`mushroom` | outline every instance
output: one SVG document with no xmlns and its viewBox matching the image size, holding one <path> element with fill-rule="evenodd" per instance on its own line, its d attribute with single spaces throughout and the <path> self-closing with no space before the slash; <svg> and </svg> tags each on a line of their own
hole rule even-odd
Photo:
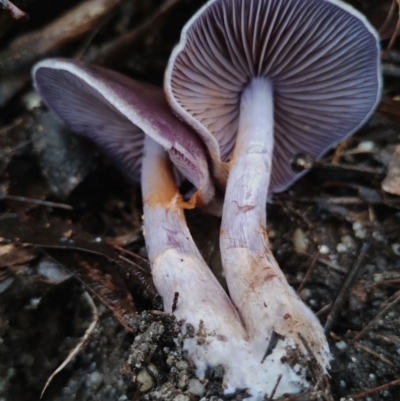
<svg viewBox="0 0 400 401">
<path fill-rule="evenodd" d="M 220 185 L 224 186 L 229 172 L 223 209 L 220 241 L 223 265 L 231 298 L 238 309 L 253 348 L 261 363 L 269 366 L 264 388 L 268 394 L 279 381 L 275 396 L 297 391 L 305 386 L 305 376 L 312 373 L 303 361 L 312 359 L 314 367 L 325 373 L 329 365 L 330 355 L 322 327 L 314 315 L 301 301 L 290 286 L 271 253 L 266 228 L 266 200 L 272 193 L 286 190 L 300 175 L 290 170 L 291 157 L 300 152 L 313 153 L 318 159 L 334 145 L 359 129 L 371 115 L 378 102 L 381 89 L 378 35 L 362 15 L 351 7 L 337 0 L 211 0 L 193 16 L 183 29 L 180 42 L 172 53 L 166 72 L 164 87 L 170 104 L 177 115 L 196 130 L 208 148 L 213 162 L 213 171 Z M 301 368 L 296 378 L 296 367 L 289 366 L 295 349 L 297 356 L 294 360 Z"/>
<path fill-rule="evenodd" d="M 213 333 L 203 344 L 199 344 L 198 336 L 187 337 L 184 345 L 197 365 L 199 375 L 203 374 L 207 365 L 226 359 L 230 352 L 231 340 L 244 341 L 244 332 L 238 315 L 231 301 L 204 261 L 194 243 L 186 224 L 182 208 L 185 204 L 180 195 L 173 176 L 170 159 L 178 170 L 193 183 L 198 190 L 194 197 L 197 202 L 207 204 L 213 199 L 214 189 L 209 175 L 206 154 L 200 140 L 190 129 L 173 115 L 165 99 L 162 89 L 134 81 L 117 73 L 73 60 L 49 59 L 38 63 L 32 71 L 36 88 L 47 106 L 76 132 L 92 140 L 131 178 L 141 180 L 144 209 L 144 230 L 154 283 L 164 302 L 165 311 L 176 314 L 177 319 L 192 325 L 201 336 Z M 173 305 L 174 299 L 178 293 L 177 304 Z"/>
</svg>

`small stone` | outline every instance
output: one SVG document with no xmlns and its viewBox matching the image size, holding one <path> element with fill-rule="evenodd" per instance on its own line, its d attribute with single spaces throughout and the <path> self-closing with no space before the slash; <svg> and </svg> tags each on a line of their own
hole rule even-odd
<svg viewBox="0 0 400 401">
<path fill-rule="evenodd" d="M 335 344 L 336 348 L 341 351 L 345 350 L 347 347 L 347 343 L 344 341 L 340 341 L 336 343 Z"/>
<path fill-rule="evenodd" d="M 0 294 L 6 290 L 8 288 L 9 288 L 14 281 L 14 279 L 13 277 L 9 277 L 0 282 Z"/>
<path fill-rule="evenodd" d="M 157 369 L 155 365 L 150 363 L 147 367 L 147 369 L 153 376 L 154 377 L 158 377 L 159 374 Z"/>
<path fill-rule="evenodd" d="M 343 380 L 340 380 L 340 387 L 345 388 L 347 387 L 347 383 Z"/>
<path fill-rule="evenodd" d="M 181 389 L 184 389 L 188 384 L 189 377 L 187 376 L 189 375 L 184 374 L 179 377 L 178 387 Z"/>
<path fill-rule="evenodd" d="M 359 143 L 357 147 L 358 150 L 363 151 L 369 152 L 375 149 L 375 143 L 372 141 L 363 141 Z"/>
<path fill-rule="evenodd" d="M 308 248 L 309 244 L 309 241 L 305 232 L 300 228 L 296 228 L 293 235 L 293 244 L 296 252 L 299 253 L 307 253 Z"/>
<path fill-rule="evenodd" d="M 303 301 L 306 301 L 311 298 L 312 294 L 311 290 L 310 290 L 306 288 L 305 287 L 302 291 L 301 289 L 300 296 Z"/>
<path fill-rule="evenodd" d="M 329 247 L 325 245 L 321 245 L 320 247 L 319 245 L 319 253 L 322 254 L 326 254 L 330 253 L 330 251 Z"/>
<path fill-rule="evenodd" d="M 373 231 L 372 236 L 376 241 L 383 242 L 385 241 L 385 239 L 381 232 L 377 231 Z"/>
<path fill-rule="evenodd" d="M 193 378 L 189 380 L 188 385 L 188 392 L 195 395 L 200 396 L 201 396 L 204 394 L 205 390 L 205 388 L 203 384 L 197 379 Z"/>
<path fill-rule="evenodd" d="M 224 371 L 224 367 L 222 365 L 218 365 L 213 368 L 214 378 L 218 379 L 219 378 L 223 378 L 225 372 Z"/>
<path fill-rule="evenodd" d="M 103 380 L 103 374 L 102 374 L 99 372 L 94 372 L 88 375 L 88 382 L 90 386 L 94 391 L 96 389 L 102 384 Z"/>
<path fill-rule="evenodd" d="M 189 367 L 188 363 L 185 361 L 181 361 L 183 360 L 179 361 L 176 364 L 177 369 L 182 370 L 187 370 Z"/>
<path fill-rule="evenodd" d="M 339 243 L 336 248 L 339 253 L 344 253 L 348 251 L 348 249 L 346 245 L 342 243 Z"/>
<path fill-rule="evenodd" d="M 309 305 L 314 308 L 318 307 L 318 301 L 314 299 L 310 299 L 309 301 Z"/>
<path fill-rule="evenodd" d="M 357 247 L 357 245 L 354 239 L 351 235 L 345 235 L 340 238 L 341 243 L 345 245 L 348 249 L 356 249 Z"/>
<path fill-rule="evenodd" d="M 391 248 L 395 255 L 400 256 L 400 245 L 399 243 L 395 243 L 391 245 Z"/>
<path fill-rule="evenodd" d="M 141 370 L 137 376 L 136 380 L 139 385 L 139 388 L 141 392 L 145 392 L 149 390 L 153 387 L 153 380 L 151 376 L 146 370 Z"/>
<path fill-rule="evenodd" d="M 354 231 L 355 237 L 361 239 L 365 239 L 367 236 L 368 235 L 366 230 L 364 229 L 363 225 L 359 222 L 354 222 L 352 226 L 352 227 Z"/>
<path fill-rule="evenodd" d="M 190 400 L 189 396 L 182 394 L 178 394 L 180 395 L 175 396 L 173 400 L 174 401 L 190 401 Z"/>
</svg>

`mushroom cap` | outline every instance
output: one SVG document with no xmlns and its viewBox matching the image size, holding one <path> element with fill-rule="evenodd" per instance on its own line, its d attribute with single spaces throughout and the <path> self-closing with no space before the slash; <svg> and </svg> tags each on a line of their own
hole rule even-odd
<svg viewBox="0 0 400 401">
<path fill-rule="evenodd" d="M 92 140 L 131 178 L 137 181 L 140 177 L 141 163 L 144 147 L 144 134 L 148 135 L 165 149 L 176 168 L 200 190 L 203 202 L 208 203 L 213 196 L 214 190 L 209 176 L 206 153 L 203 145 L 195 133 L 172 113 L 162 89 L 135 81 L 115 72 L 74 60 L 60 59 L 48 59 L 37 64 L 33 70 L 34 84 L 47 106 L 74 131 Z"/>
<path fill-rule="evenodd" d="M 351 7 L 337 0 L 211 0 L 193 16 L 183 29 L 180 42 L 173 51 L 167 68 L 164 85 L 168 100 L 175 112 L 198 132 L 206 144 L 213 160 L 215 174 L 220 182 L 224 180 L 224 167 L 233 152 L 238 126 L 241 93 L 252 78 L 266 78 L 272 83 L 274 100 L 274 148 L 271 181 L 269 191 L 276 192 L 284 190 L 302 174 L 291 171 L 290 162 L 293 155 L 302 152 L 312 153 L 318 158 L 333 146 L 355 132 L 371 115 L 379 100 L 381 88 L 378 35 L 362 15 Z"/>
</svg>

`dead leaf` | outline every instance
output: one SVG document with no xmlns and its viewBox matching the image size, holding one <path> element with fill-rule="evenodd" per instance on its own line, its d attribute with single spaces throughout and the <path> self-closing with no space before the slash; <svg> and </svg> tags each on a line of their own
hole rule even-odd
<svg viewBox="0 0 400 401">
<path fill-rule="evenodd" d="M 382 183 L 382 189 L 386 192 L 391 194 L 400 196 L 400 145 L 397 145 L 389 163 L 388 167 L 388 171 L 386 176 Z"/>
</svg>

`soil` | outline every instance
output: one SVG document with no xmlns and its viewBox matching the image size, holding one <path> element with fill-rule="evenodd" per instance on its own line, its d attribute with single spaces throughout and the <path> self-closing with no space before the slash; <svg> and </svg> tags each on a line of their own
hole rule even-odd
<svg viewBox="0 0 400 401">
<path fill-rule="evenodd" d="M 43 394 L 42 400 L 114 400 L 172 400 L 177 401 L 246 399 L 246 390 L 228 396 L 223 394 L 221 367 L 211 367 L 203 381 L 197 380 L 193 363 L 182 350 L 181 323 L 162 311 L 162 303 L 152 284 L 141 227 L 141 197 L 139 185 L 129 181 L 86 141 L 74 135 L 57 121 L 41 104 L 30 83 L 29 70 L 34 62 L 49 56 L 77 57 L 113 68 L 139 80 L 161 85 L 166 63 L 183 25 L 204 2 L 197 0 L 142 1 L 126 0 L 104 2 L 104 13 L 95 18 L 88 12 L 96 1 L 76 1 L 20 0 L 12 3 L 29 14 L 30 20 L 16 21 L 9 11 L 0 9 L 0 400 L 38 400 L 49 377 L 77 346 L 79 351 L 52 380 Z M 267 207 L 269 236 L 274 254 L 290 283 L 305 302 L 329 328 L 327 337 L 334 357 L 329 374 L 333 400 L 398 401 L 400 392 L 400 191 L 399 187 L 400 161 L 399 95 L 400 53 L 395 45 L 382 61 L 385 83 L 382 103 L 367 125 L 319 162 L 309 161 L 311 171 L 284 193 L 275 195 Z M 205 259 L 219 279 L 223 280 L 218 245 L 220 219 L 198 211 L 188 211 L 187 216 L 189 227 Z M 365 0 L 352 3 L 379 28 L 387 16 L 392 2 Z M 382 34 L 386 48 L 396 22 L 395 18 Z M 81 7 L 67 23 L 65 13 L 77 6 Z M 318 395 L 307 394 L 301 400 L 318 399 Z M 294 164 L 299 165 L 303 154 Z"/>
</svg>

